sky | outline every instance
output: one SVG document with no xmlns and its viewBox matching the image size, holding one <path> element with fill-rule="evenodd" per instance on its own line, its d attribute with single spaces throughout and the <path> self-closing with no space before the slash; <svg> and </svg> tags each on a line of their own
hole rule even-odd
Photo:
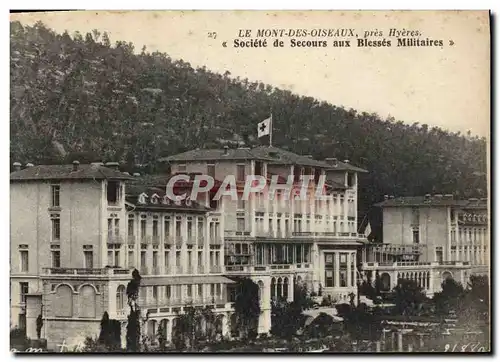
<svg viewBox="0 0 500 362">
<path fill-rule="evenodd" d="M 487 12 L 432 11 L 406 12 L 369 11 L 357 12 L 309 11 L 281 12 L 259 11 L 126 11 L 88 11 L 51 13 L 11 14 L 11 20 L 19 20 L 26 26 L 40 20 L 57 32 L 69 31 L 85 33 L 94 29 L 108 33 L 112 42 L 122 40 L 134 43 L 137 52 L 145 45 L 148 50 L 166 52 L 174 59 L 183 59 L 194 67 L 202 66 L 219 73 L 230 72 L 232 76 L 258 81 L 302 95 L 309 96 L 361 112 L 376 113 L 385 119 L 390 116 L 410 124 L 417 122 L 464 133 L 470 130 L 473 135 L 490 136 L 490 57 L 489 18 Z M 290 48 L 290 38 L 281 39 L 287 44 L 284 48 L 233 48 L 233 43 L 241 29 L 250 29 L 254 40 L 258 29 L 335 29 L 350 28 L 362 38 L 365 32 L 383 32 L 382 36 L 370 40 L 391 40 L 393 47 L 356 47 L 355 39 L 351 39 L 352 48 Z M 422 39 L 444 40 L 444 47 L 395 47 L 396 40 L 388 36 L 390 29 L 419 31 Z M 331 44 L 335 38 L 324 39 Z M 221 46 L 226 40 L 228 47 Z"/>
</svg>

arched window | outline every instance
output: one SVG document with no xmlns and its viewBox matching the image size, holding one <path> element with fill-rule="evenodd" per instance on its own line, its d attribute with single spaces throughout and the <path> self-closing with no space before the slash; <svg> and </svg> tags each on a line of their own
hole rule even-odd
<svg viewBox="0 0 500 362">
<path fill-rule="evenodd" d="M 287 277 L 285 277 L 283 281 L 283 297 L 286 299 L 288 299 L 288 293 L 289 281 Z"/>
<path fill-rule="evenodd" d="M 276 297 L 276 280 L 277 279 L 273 278 L 271 280 L 271 299 L 275 299 Z"/>
<path fill-rule="evenodd" d="M 63 285 L 59 285 L 56 291 L 54 298 L 52 302 L 52 307 L 56 316 L 59 317 L 73 317 L 73 292 L 72 288 L 67 285 Z"/>
<path fill-rule="evenodd" d="M 391 287 L 391 282 L 390 275 L 387 273 L 382 273 L 381 277 L 380 275 L 381 285 L 381 290 L 384 291 L 390 291 Z"/>
<path fill-rule="evenodd" d="M 124 285 L 119 285 L 116 292 L 116 309 L 117 311 L 121 311 L 126 308 L 125 307 L 127 298 L 126 295 L 126 289 Z"/>
<path fill-rule="evenodd" d="M 80 310 L 79 317 L 84 318 L 96 318 L 96 295 L 94 287 L 90 285 L 85 285 L 80 288 L 79 294 L 80 296 L 79 304 Z"/>
</svg>

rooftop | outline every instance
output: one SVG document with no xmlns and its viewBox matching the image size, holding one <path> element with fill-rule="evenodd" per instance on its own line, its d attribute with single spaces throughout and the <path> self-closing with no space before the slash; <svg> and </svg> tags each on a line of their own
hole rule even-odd
<svg viewBox="0 0 500 362">
<path fill-rule="evenodd" d="M 214 149 L 197 149 L 159 159 L 162 162 L 173 162 L 177 163 L 181 162 L 198 161 L 220 161 L 229 160 L 233 161 L 242 160 L 256 160 L 265 161 L 273 164 L 296 165 L 324 168 L 329 170 L 333 170 L 363 172 L 368 172 L 365 170 L 355 166 L 347 162 L 336 161 L 334 165 L 324 161 L 315 160 L 308 156 L 301 155 L 275 147 L 269 146 L 260 146 L 253 148 L 236 148 Z"/>
<path fill-rule="evenodd" d="M 480 199 L 472 198 L 467 200 L 463 199 L 454 199 L 452 195 L 427 195 L 425 196 L 414 196 L 391 198 L 379 203 L 375 204 L 375 206 L 382 207 L 399 207 L 403 206 L 407 207 L 434 206 L 454 206 L 464 208 L 487 208 L 487 199 Z"/>
<path fill-rule="evenodd" d="M 17 181 L 40 180 L 63 180 L 67 179 L 78 180 L 87 179 L 92 180 L 124 180 L 131 179 L 132 177 L 119 171 L 119 170 L 104 166 L 101 164 L 80 164 L 76 163 L 72 165 L 32 165 L 22 169 L 14 171 L 10 175 L 10 181 Z"/>
</svg>

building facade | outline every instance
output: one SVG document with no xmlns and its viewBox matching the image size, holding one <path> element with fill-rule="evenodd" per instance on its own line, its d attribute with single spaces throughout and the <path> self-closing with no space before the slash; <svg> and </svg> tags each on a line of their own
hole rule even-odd
<svg viewBox="0 0 500 362">
<path fill-rule="evenodd" d="M 488 208 L 487 199 L 456 200 L 452 195 L 438 195 L 415 197 L 388 198 L 375 206 L 383 208 L 383 244 L 367 246 L 363 251 L 364 269 L 372 280 L 377 272 L 386 291 L 393 288 L 399 278 L 412 279 L 418 282 L 430 296 L 439 290 L 444 279 L 452 277 L 465 286 L 471 274 L 488 274 L 490 262 Z"/>
<path fill-rule="evenodd" d="M 258 333 L 267 333 L 271 326 L 271 303 L 281 297 L 292 301 L 294 285 L 305 284 L 310 292 L 319 293 L 339 302 L 349 301 L 351 293 L 357 295 L 357 252 L 365 236 L 357 234 L 357 174 L 366 171 L 350 164 L 347 160 L 343 162 L 333 159 L 319 161 L 274 147 L 258 147 L 254 148 L 195 150 L 172 156 L 162 160 L 170 164 L 172 175 L 189 175 L 202 174 L 211 176 L 216 180 L 214 187 L 202 195 L 198 195 L 195 201 L 216 207 L 221 213 L 224 238 L 225 269 L 228 276 L 243 276 L 251 278 L 260 288 L 261 315 L 258 328 Z M 267 181 L 263 189 L 244 198 L 244 186 L 248 175 L 263 176 Z M 212 201 L 219 188 L 224 186 L 224 180 L 231 175 L 235 176 L 237 195 L 224 195 L 216 204 Z M 324 199 L 320 200 L 315 196 L 320 185 L 320 176 L 327 178 L 323 191 Z M 305 196 L 298 200 L 293 196 L 305 185 Z M 304 176 L 310 180 L 304 183 Z"/>
<path fill-rule="evenodd" d="M 142 307 L 147 335 L 156 335 L 159 327 L 168 341 L 175 332 L 176 319 L 186 306 L 211 306 L 216 318 L 214 327 L 219 334 L 226 335 L 231 307 L 227 300 L 227 285 L 234 282 L 224 276 L 224 251 L 219 212 L 193 202 L 173 203 L 165 197 L 165 190 L 151 187 L 140 178 L 119 172 L 116 163 L 83 165 L 76 162 L 72 165 L 29 166 L 23 169 L 17 163 L 11 177 L 11 325 L 26 329 L 28 338 L 37 338 L 36 319 L 41 314 L 44 322 L 40 337 L 47 339 L 50 349 L 62 344 L 75 346 L 87 337 L 98 337 L 101 319 L 105 311 L 112 318 L 122 322 L 122 340 L 125 344 L 125 328 L 128 311 L 126 287 L 131 278 L 131 271 L 137 267 L 143 276 L 138 304 Z"/>
</svg>

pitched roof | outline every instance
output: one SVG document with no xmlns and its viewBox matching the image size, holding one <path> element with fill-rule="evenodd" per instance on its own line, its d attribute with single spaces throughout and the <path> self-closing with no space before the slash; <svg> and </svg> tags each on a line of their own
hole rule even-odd
<svg viewBox="0 0 500 362">
<path fill-rule="evenodd" d="M 159 159 L 160 162 L 169 162 L 198 161 L 212 161 L 235 160 L 252 160 L 257 159 L 270 161 L 270 159 L 259 157 L 253 153 L 251 149 L 247 148 L 238 148 L 234 149 L 231 148 L 227 149 L 197 149 Z"/>
<path fill-rule="evenodd" d="M 403 207 L 401 206 L 409 207 L 432 206 L 454 206 L 464 208 L 487 208 L 487 199 L 478 199 L 460 200 L 454 199 L 450 196 L 438 196 L 434 195 L 432 196 L 418 196 L 400 197 L 386 200 L 382 202 L 375 204 L 375 206 L 382 207 Z"/>
<path fill-rule="evenodd" d="M 326 162 L 313 159 L 307 156 L 297 154 L 280 148 L 269 146 L 259 146 L 254 148 L 220 149 L 201 149 L 193 150 L 159 159 L 159 161 L 164 162 L 212 161 L 235 160 L 259 160 L 266 161 L 272 164 L 298 165 L 324 168 L 330 170 L 364 172 L 368 172 L 363 169 L 350 164 L 350 163 L 339 162 L 334 166 Z"/>
<path fill-rule="evenodd" d="M 87 179 L 104 180 L 102 179 L 121 180 L 131 179 L 131 176 L 111 168 L 96 164 L 80 164 L 75 172 L 73 169 L 74 165 L 40 165 L 28 167 L 21 170 L 12 172 L 10 175 L 10 181 L 41 180 L 60 180 L 71 179 L 76 180 Z"/>
</svg>

